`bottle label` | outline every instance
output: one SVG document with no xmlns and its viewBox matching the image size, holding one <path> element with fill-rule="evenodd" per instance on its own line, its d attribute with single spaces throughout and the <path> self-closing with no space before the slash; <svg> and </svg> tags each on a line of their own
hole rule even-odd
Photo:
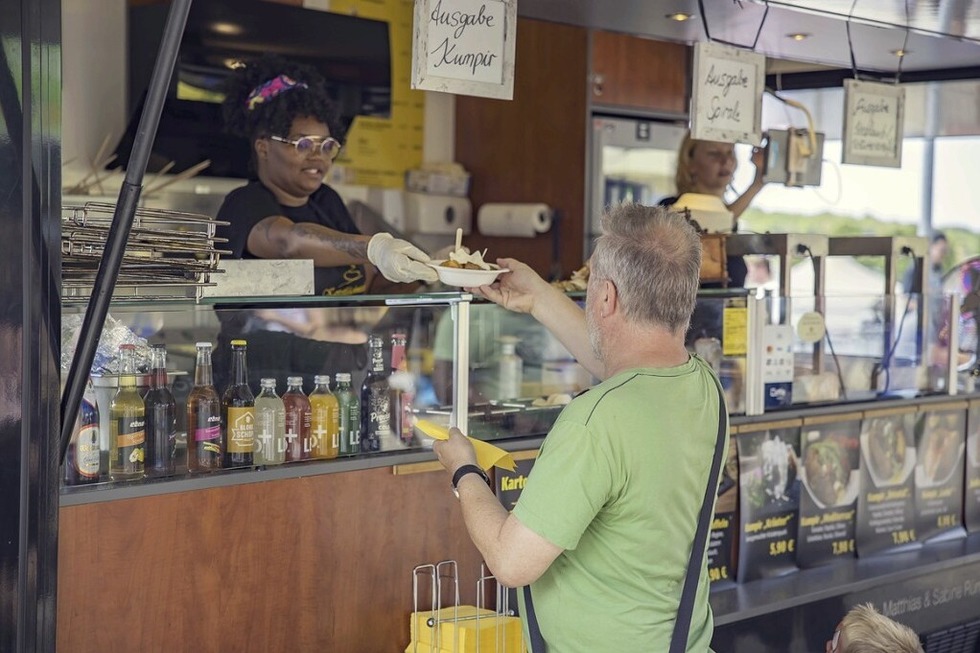
<svg viewBox="0 0 980 653">
<path fill-rule="evenodd" d="M 139 465 L 138 469 L 142 470 L 142 464 L 144 460 L 144 452 L 143 445 L 145 441 L 145 419 L 137 418 L 130 416 L 116 418 L 116 445 L 117 449 L 116 462 L 120 468 L 130 469 L 131 465 Z"/>
<path fill-rule="evenodd" d="M 101 467 L 100 458 L 99 429 L 97 425 L 86 425 L 81 427 L 76 436 L 74 463 L 75 469 L 80 476 L 89 479 L 96 478 L 100 475 Z"/>
<path fill-rule="evenodd" d="M 194 431 L 194 439 L 199 442 L 204 442 L 215 441 L 219 439 L 221 434 L 220 429 L 220 425 L 211 425 L 203 428 L 196 428 Z"/>
<path fill-rule="evenodd" d="M 252 453 L 254 448 L 254 428 L 255 416 L 254 407 L 228 407 L 227 412 L 228 434 L 227 453 Z"/>
</svg>

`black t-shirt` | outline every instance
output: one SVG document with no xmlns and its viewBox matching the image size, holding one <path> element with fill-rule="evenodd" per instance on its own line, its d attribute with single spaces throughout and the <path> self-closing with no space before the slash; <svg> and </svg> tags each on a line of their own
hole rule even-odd
<svg viewBox="0 0 980 653">
<path fill-rule="evenodd" d="M 323 185 L 311 195 L 307 203 L 300 207 L 285 206 L 279 203 L 272 192 L 259 181 L 251 181 L 246 186 L 236 189 L 227 195 L 218 212 L 216 219 L 229 222 L 229 226 L 218 226 L 216 236 L 228 239 L 228 243 L 219 247 L 233 251 L 232 257 L 248 259 L 258 258 L 248 251 L 247 243 L 250 232 L 260 221 L 271 216 L 282 215 L 297 223 L 316 223 L 343 233 L 358 234 L 358 230 L 340 196 L 329 186 Z M 364 265 L 348 265 L 335 267 L 315 267 L 314 272 L 315 291 L 319 294 L 332 295 L 345 295 L 360 294 L 366 291 L 366 279 Z"/>
</svg>

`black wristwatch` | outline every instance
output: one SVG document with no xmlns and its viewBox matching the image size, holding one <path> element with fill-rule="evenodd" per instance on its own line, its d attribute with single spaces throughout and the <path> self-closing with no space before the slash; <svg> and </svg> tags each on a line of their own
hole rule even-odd
<svg viewBox="0 0 980 653">
<path fill-rule="evenodd" d="M 473 464 L 466 464 L 459 467 L 455 472 L 452 479 L 452 490 L 455 496 L 459 499 L 458 484 L 464 476 L 471 473 L 480 475 L 489 487 L 493 488 L 490 479 L 486 472 L 479 466 L 474 464 Z"/>
</svg>

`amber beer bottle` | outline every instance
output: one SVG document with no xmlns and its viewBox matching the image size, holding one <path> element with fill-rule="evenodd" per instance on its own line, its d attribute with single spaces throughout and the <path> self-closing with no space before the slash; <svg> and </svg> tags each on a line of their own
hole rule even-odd
<svg viewBox="0 0 980 653">
<path fill-rule="evenodd" d="M 119 347 L 120 366 L 117 391 L 111 401 L 109 409 L 110 425 L 110 457 L 109 472 L 111 480 L 129 480 L 142 478 L 144 474 L 145 414 L 144 402 L 137 389 L 135 354 L 135 346 L 131 344 L 124 344 Z"/>
<path fill-rule="evenodd" d="M 94 399 L 91 395 L 92 387 L 89 379 L 79 409 L 64 466 L 64 485 L 77 485 L 95 483 L 99 481 L 102 469 L 101 460 L 99 414 Z"/>
<path fill-rule="evenodd" d="M 328 375 L 315 375 L 314 380 L 315 386 L 309 397 L 312 412 L 311 427 L 312 434 L 316 441 L 313 454 L 314 458 L 327 459 L 337 458 L 339 451 L 339 406 L 337 398 L 330 390 L 329 384 L 330 380 Z"/>
<path fill-rule="evenodd" d="M 379 336 L 372 334 L 369 338 L 369 370 L 361 389 L 361 431 L 362 435 L 361 452 L 376 452 L 381 450 L 382 441 L 387 442 L 391 436 L 391 416 L 390 389 L 385 371 L 383 357 L 383 339 Z"/>
<path fill-rule="evenodd" d="M 176 427 L 176 402 L 168 386 L 167 369 L 167 354 L 164 344 L 152 345 L 150 366 L 151 372 L 149 388 L 144 398 L 146 417 L 146 450 L 145 471 L 147 476 L 154 477 L 173 475 L 175 471 Z"/>
<path fill-rule="evenodd" d="M 212 355 L 212 344 L 207 342 L 197 342 L 196 347 L 196 357 L 194 385 L 187 399 L 187 468 L 192 473 L 213 471 L 222 467 L 224 448 L 221 426 L 221 401 L 213 384 Z"/>
<path fill-rule="evenodd" d="M 309 459 L 312 451 L 311 430 L 311 405 L 302 388 L 303 382 L 302 377 L 292 376 L 287 378 L 287 390 L 282 397 L 286 413 L 286 462 L 291 462 Z"/>
<path fill-rule="evenodd" d="M 232 381 L 222 396 L 222 429 L 224 433 L 226 450 L 225 457 L 225 467 L 253 466 L 255 409 L 254 404 L 254 397 L 248 385 L 246 355 L 247 344 L 245 340 L 231 340 L 232 351 L 231 370 Z"/>
</svg>

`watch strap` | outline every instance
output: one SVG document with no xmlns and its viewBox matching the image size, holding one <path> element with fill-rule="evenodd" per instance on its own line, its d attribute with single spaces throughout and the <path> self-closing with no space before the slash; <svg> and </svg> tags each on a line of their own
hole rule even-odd
<svg viewBox="0 0 980 653">
<path fill-rule="evenodd" d="M 461 466 L 454 472 L 452 480 L 452 487 L 454 491 L 456 491 L 459 483 L 462 478 L 468 474 L 479 474 L 489 486 L 491 484 L 488 476 L 484 470 L 480 466 L 473 464 L 466 464 Z"/>
</svg>

